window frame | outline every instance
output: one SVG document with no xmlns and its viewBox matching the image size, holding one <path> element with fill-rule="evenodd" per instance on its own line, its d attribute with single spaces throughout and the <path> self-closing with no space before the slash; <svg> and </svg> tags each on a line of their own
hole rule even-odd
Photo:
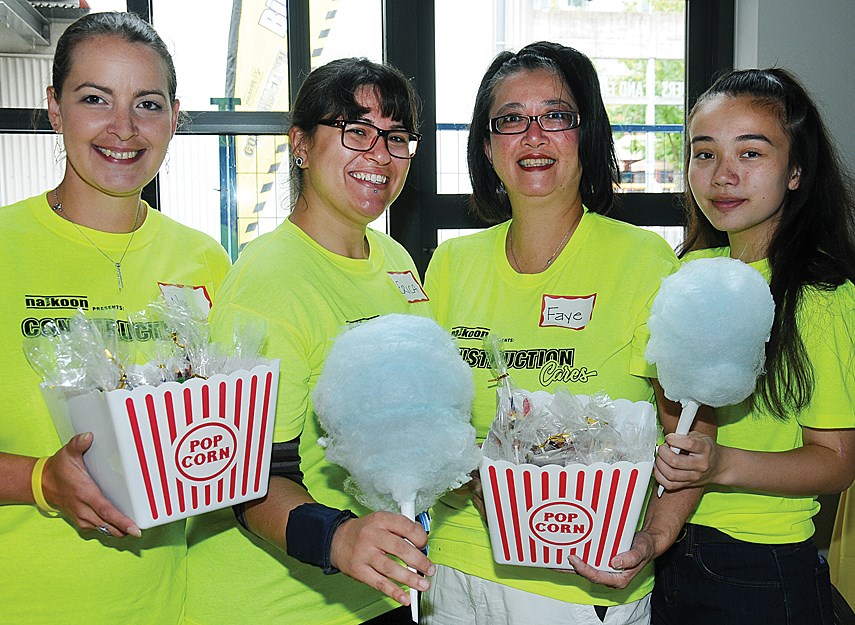
<svg viewBox="0 0 855 625">
<path fill-rule="evenodd" d="M 422 140 L 418 155 L 412 162 L 407 182 L 400 196 L 389 212 L 389 232 L 409 251 L 422 275 L 437 244 L 437 229 L 485 228 L 468 210 L 466 194 L 437 194 L 436 132 L 424 132 L 436 126 L 435 4 L 433 0 L 382 0 L 384 58 L 410 77 L 423 102 L 421 121 Z M 735 0 L 686 0 L 686 110 L 720 73 L 733 68 L 734 48 Z M 221 136 L 221 146 L 228 154 L 229 140 L 238 135 L 283 135 L 291 117 L 285 112 L 187 111 L 177 134 Z M 609 216 L 641 226 L 680 226 L 684 224 L 680 193 L 629 193 L 620 195 Z M 292 100 L 311 67 L 309 43 L 309 0 L 286 0 L 288 15 L 289 81 Z M 0 109 L 0 133 L 37 134 L 53 132 L 43 109 Z M 127 0 L 127 9 L 150 22 L 153 15 L 153 0 Z M 143 191 L 143 198 L 156 209 L 160 206 L 157 177 Z M 223 196 L 221 211 L 237 210 Z M 226 224 L 228 215 L 220 215 Z"/>
</svg>

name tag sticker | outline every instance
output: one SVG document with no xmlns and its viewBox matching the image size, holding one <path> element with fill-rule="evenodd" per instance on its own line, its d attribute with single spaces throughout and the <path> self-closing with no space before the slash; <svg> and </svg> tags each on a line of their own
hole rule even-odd
<svg viewBox="0 0 855 625">
<path fill-rule="evenodd" d="M 591 319 L 596 297 L 596 294 L 585 296 L 556 296 L 543 294 L 540 327 L 562 327 L 577 330 L 584 329 Z"/>
<path fill-rule="evenodd" d="M 424 302 L 430 300 L 411 271 L 405 272 L 388 272 L 388 274 L 399 290 L 409 303 Z"/>
</svg>

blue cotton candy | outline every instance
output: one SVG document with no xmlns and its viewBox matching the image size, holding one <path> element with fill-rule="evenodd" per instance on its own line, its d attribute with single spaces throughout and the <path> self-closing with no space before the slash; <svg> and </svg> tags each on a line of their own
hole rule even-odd
<svg viewBox="0 0 855 625">
<path fill-rule="evenodd" d="M 683 265 L 678 272 L 664 279 L 653 304 L 648 322 L 650 338 L 645 354 L 647 361 L 656 364 L 660 383 L 669 399 L 685 404 L 689 400 L 714 407 L 736 404 L 747 398 L 755 389 L 757 376 L 762 372 L 765 360 L 765 344 L 769 339 L 774 313 L 774 304 L 767 282 L 759 272 L 739 260 L 721 257 L 693 260 Z"/>
<path fill-rule="evenodd" d="M 365 322 L 346 331 L 335 340 L 312 395 L 313 405 L 327 437 L 323 439 L 328 460 L 347 469 L 351 476 L 346 486 L 363 504 L 374 510 L 399 511 L 403 504 L 415 500 L 415 510 L 426 510 L 446 491 L 468 481 L 470 472 L 479 465 L 482 454 L 475 441 L 475 431 L 470 422 L 474 385 L 471 370 L 463 361 L 451 336 L 431 319 L 410 315 L 390 314 Z"/>
</svg>

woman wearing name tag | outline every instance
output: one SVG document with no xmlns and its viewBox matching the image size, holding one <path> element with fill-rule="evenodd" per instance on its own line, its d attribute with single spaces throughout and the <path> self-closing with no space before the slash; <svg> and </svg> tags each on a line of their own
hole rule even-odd
<svg viewBox="0 0 855 625">
<path fill-rule="evenodd" d="M 855 204 L 830 138 L 817 109 L 802 85 L 785 69 L 741 70 L 725 75 L 698 99 L 687 119 L 686 179 L 687 237 L 683 245 L 686 259 L 727 256 L 747 262 L 767 278 L 776 306 L 764 372 L 753 395 L 740 404 L 714 409 L 719 427 L 717 441 L 701 435 L 667 437 L 667 443 L 687 452 L 679 455 L 662 445 L 656 465 L 656 478 L 668 489 L 705 486 L 704 494 L 676 544 L 657 562 L 654 623 L 747 624 L 767 622 L 785 625 L 831 624 L 833 620 L 829 567 L 812 540 L 818 494 L 840 492 L 851 484 L 855 475 Z"/>
<path fill-rule="evenodd" d="M 4 399 L 0 425 L 0 621 L 19 624 L 138 623 L 178 624 L 182 622 L 186 576 L 184 523 L 173 523 L 142 532 L 106 499 L 87 473 L 81 456 L 93 442 L 92 434 L 80 434 L 62 446 L 38 388 L 40 379 L 25 359 L 21 341 L 62 325 L 82 307 L 90 317 L 120 322 L 160 296 L 161 284 L 195 285 L 212 297 L 230 265 L 224 249 L 207 236 L 183 226 L 151 209 L 141 199 L 141 190 L 157 173 L 176 128 L 179 106 L 174 67 L 166 47 L 150 25 L 130 13 L 99 13 L 86 16 L 70 25 L 58 41 L 53 66 L 53 85 L 47 88 L 48 115 L 55 130 L 64 140 L 66 164 L 63 180 L 51 191 L 0 209 L 0 282 L 5 300 L 0 310 L 0 334 L 5 351 L 0 368 Z"/>
<path fill-rule="evenodd" d="M 240 315 L 264 319 L 269 332 L 264 355 L 282 360 L 269 495 L 265 499 L 242 506 L 236 516 L 225 510 L 194 519 L 188 525 L 189 563 L 188 620 L 195 625 L 277 623 L 410 623 L 410 609 L 394 608 L 410 603 L 401 583 L 424 591 L 429 583 L 388 556 L 396 556 L 415 570 L 430 574 L 434 568 L 421 550 L 428 540 L 422 527 L 397 514 L 371 513 L 344 491 L 345 470 L 328 462 L 318 441 L 321 431 L 309 397 L 334 339 L 347 326 L 387 313 L 431 314 L 411 258 L 399 243 L 367 226 L 382 214 L 401 192 L 421 135 L 416 134 L 418 103 L 411 85 L 396 69 L 359 58 L 336 60 L 311 72 L 299 91 L 292 112 L 290 137 L 293 209 L 290 217 L 272 232 L 250 243 L 230 272 L 211 317 L 214 335 L 229 336 L 233 318 Z"/>
<path fill-rule="evenodd" d="M 679 410 L 652 380 L 657 373 L 644 359 L 649 308 L 662 278 L 677 269 L 676 256 L 660 236 L 603 216 L 611 206 L 618 173 L 611 132 L 595 69 L 588 58 L 572 48 L 542 41 L 496 57 L 480 83 L 470 128 L 468 156 L 474 212 L 483 220 L 499 224 L 484 231 L 445 242 L 436 250 L 427 272 L 426 285 L 438 321 L 457 334 L 461 349 L 469 353 L 477 385 L 472 421 L 481 440 L 487 434 L 497 409 L 488 360 L 478 357 L 483 332 L 490 331 L 504 338 L 510 375 L 518 386 L 531 391 L 567 388 L 574 393 L 591 395 L 604 391 L 614 398 L 656 401 L 663 426 L 673 432 Z M 571 623 L 643 624 L 649 621 L 649 598 L 653 583 L 651 559 L 669 546 L 700 493 L 668 494 L 652 502 L 630 552 L 617 555 L 610 564 L 621 573 L 599 572 L 573 559 L 578 575 L 494 563 L 487 530 L 479 514 L 480 492 L 467 496 L 457 493 L 445 497 L 432 509 L 431 555 L 439 569 L 423 602 L 423 622 L 432 625 Z M 699 427 L 710 429 L 701 418 Z"/>
</svg>

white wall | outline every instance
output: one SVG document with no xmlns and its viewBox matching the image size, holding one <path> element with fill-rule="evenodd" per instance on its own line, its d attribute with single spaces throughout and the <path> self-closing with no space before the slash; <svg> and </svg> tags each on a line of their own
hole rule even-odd
<svg viewBox="0 0 855 625">
<path fill-rule="evenodd" d="M 840 151 L 843 162 L 851 176 L 855 176 L 855 46 L 855 0 L 737 0 L 735 62 L 737 68 L 780 66 L 794 72 L 815 97 L 825 121 Z"/>
</svg>

